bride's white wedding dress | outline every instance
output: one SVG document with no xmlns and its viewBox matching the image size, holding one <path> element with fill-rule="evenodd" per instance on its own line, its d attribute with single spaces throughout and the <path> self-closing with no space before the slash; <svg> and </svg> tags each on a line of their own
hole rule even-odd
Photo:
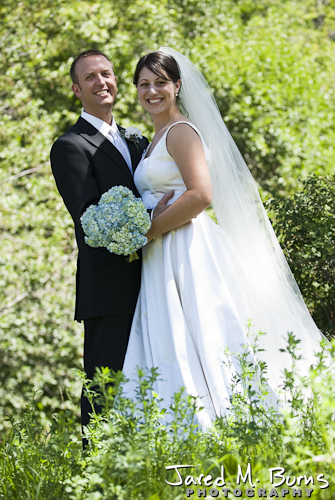
<svg viewBox="0 0 335 500">
<path fill-rule="evenodd" d="M 174 393 L 183 385 L 188 394 L 200 397 L 204 409 L 197 415 L 202 428 L 208 428 L 215 417 L 224 414 L 228 408 L 232 374 L 239 370 L 235 355 L 229 355 L 230 365 L 224 362 L 226 349 L 237 354 L 242 351 L 241 344 L 247 344 L 247 318 L 251 317 L 236 271 L 238 265 L 231 244 L 221 227 L 214 223 L 206 213 L 202 212 L 189 224 L 156 238 L 143 248 L 141 287 L 133 322 L 123 370 L 126 376 L 132 380 L 136 379 L 136 367 L 147 368 L 158 367 L 161 375 L 154 388 L 163 399 L 162 406 L 168 408 Z M 165 193 L 173 189 L 175 193 L 170 203 L 174 202 L 185 192 L 186 188 L 177 166 L 166 147 L 166 140 L 170 127 L 155 147 L 148 158 L 142 158 L 135 172 L 134 178 L 136 186 L 147 208 L 154 208 Z M 276 392 L 282 381 L 283 370 L 290 360 L 282 354 L 282 362 L 275 359 L 268 359 L 268 363 L 276 363 L 276 368 L 271 371 L 270 383 Z M 129 396 L 134 394 L 135 382 L 129 382 L 126 392 Z M 207 160 L 210 153 L 202 140 Z M 201 136 L 194 125 L 189 123 L 197 132 Z"/>
</svg>

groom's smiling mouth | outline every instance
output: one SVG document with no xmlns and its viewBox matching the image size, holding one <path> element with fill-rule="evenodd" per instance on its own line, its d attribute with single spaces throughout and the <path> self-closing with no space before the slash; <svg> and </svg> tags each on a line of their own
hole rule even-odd
<svg viewBox="0 0 335 500">
<path fill-rule="evenodd" d="M 105 95 L 109 94 L 109 90 L 107 89 L 103 90 L 101 90 L 97 92 L 95 92 L 95 96 L 96 95 L 102 96 L 100 95 Z"/>
</svg>

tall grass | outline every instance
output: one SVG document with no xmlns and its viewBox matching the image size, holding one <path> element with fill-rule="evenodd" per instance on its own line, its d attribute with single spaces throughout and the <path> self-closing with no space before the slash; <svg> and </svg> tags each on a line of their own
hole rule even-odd
<svg viewBox="0 0 335 500">
<path fill-rule="evenodd" d="M 55 416 L 53 425 L 46 431 L 37 424 L 34 399 L 29 403 L 21 420 L 13 420 L 10 434 L 0 449 L 0 499 L 37 500 L 61 499 L 74 500 L 151 500 L 207 497 L 211 498 L 260 497 L 298 497 L 330 500 L 335 498 L 335 411 L 334 364 L 330 362 L 324 346 L 309 377 L 301 378 L 295 373 L 297 342 L 290 334 L 287 348 L 292 357 L 292 371 L 287 371 L 283 386 L 289 403 L 284 407 L 269 406 L 265 363 L 251 363 L 247 345 L 239 358 L 241 371 L 232 381 L 232 393 L 229 412 L 217 420 L 209 431 L 203 433 L 196 424 L 197 401 L 180 390 L 168 410 L 161 408 L 159 396 L 152 389 L 159 374 L 156 368 L 147 374 L 140 370 L 136 400 L 129 400 L 123 393 L 123 373 L 112 374 L 106 369 L 100 369 L 93 382 L 86 381 L 87 393 L 92 402 L 96 396 L 104 406 L 104 413 L 97 415 L 92 406 L 92 419 L 85 431 L 89 444 L 83 453 L 80 434 L 72 415 L 66 412 Z M 327 347 L 334 358 L 335 348 L 334 344 Z M 187 468 L 171 467 L 177 465 L 192 465 Z M 257 339 L 253 348 L 257 355 Z M 245 481 L 237 481 L 242 473 Z"/>
</svg>

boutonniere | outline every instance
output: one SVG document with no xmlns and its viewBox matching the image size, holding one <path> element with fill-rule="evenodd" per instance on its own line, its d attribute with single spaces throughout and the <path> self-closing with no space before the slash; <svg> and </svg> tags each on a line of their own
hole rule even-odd
<svg viewBox="0 0 335 500">
<path fill-rule="evenodd" d="M 141 131 L 137 128 L 132 126 L 125 129 L 120 129 L 120 134 L 126 139 L 134 143 L 138 149 L 139 140 L 143 138 Z"/>
</svg>

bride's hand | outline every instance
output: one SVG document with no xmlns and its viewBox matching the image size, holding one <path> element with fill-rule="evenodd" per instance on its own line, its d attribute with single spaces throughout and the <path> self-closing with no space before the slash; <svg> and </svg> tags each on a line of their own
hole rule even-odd
<svg viewBox="0 0 335 500">
<path fill-rule="evenodd" d="M 147 239 L 147 245 L 154 237 L 154 235 L 150 232 L 150 228 L 149 230 L 145 235 L 145 236 Z"/>
</svg>

